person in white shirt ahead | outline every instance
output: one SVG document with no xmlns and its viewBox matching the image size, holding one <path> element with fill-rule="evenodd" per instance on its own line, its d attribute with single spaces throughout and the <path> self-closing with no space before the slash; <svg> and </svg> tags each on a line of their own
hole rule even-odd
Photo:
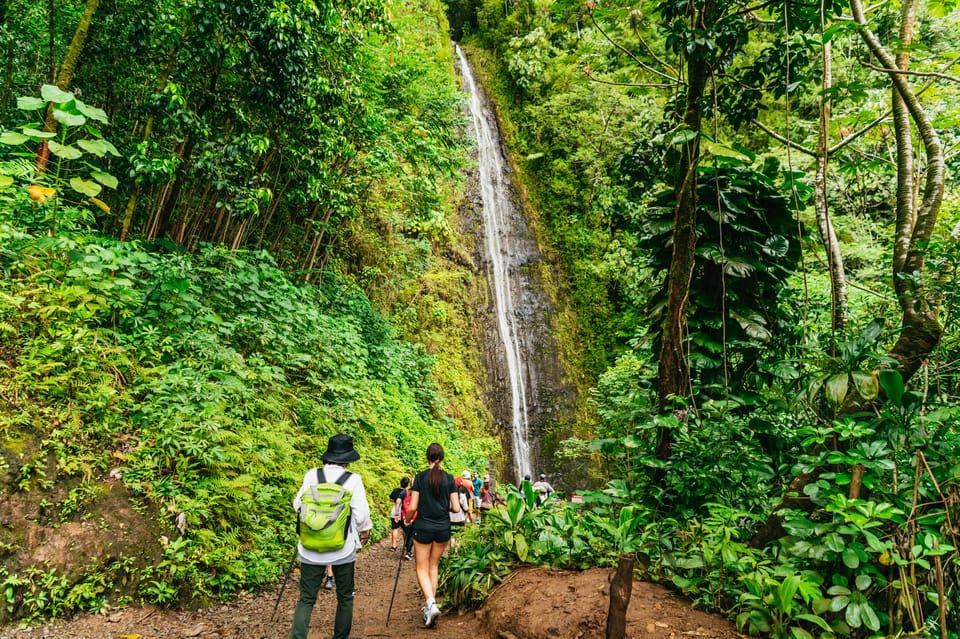
<svg viewBox="0 0 960 639">
<path fill-rule="evenodd" d="M 356 553 L 368 540 L 372 524 L 370 509 L 362 479 L 358 474 L 352 472 L 343 486 L 351 492 L 351 517 L 343 548 L 323 553 L 308 550 L 298 543 L 298 558 L 301 563 L 300 596 L 295 610 L 291 632 L 291 639 L 306 639 L 313 607 L 326 573 L 326 566 L 331 566 L 335 580 L 337 602 L 333 639 L 347 639 L 351 632 L 353 611 L 354 574 Z M 329 439 L 327 448 L 321 459 L 324 463 L 322 472 L 326 482 L 336 482 L 346 470 L 348 464 L 361 458 L 353 446 L 352 437 L 338 433 Z M 302 485 L 293 502 L 294 510 L 299 512 L 302 497 L 312 486 L 317 484 L 317 470 L 313 467 L 305 474 Z"/>
</svg>

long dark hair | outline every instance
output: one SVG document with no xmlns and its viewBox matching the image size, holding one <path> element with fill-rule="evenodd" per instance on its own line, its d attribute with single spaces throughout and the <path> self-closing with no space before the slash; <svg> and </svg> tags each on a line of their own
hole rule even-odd
<svg viewBox="0 0 960 639">
<path fill-rule="evenodd" d="M 444 457 L 444 451 L 442 447 L 439 443 L 431 443 L 427 448 L 426 453 L 427 461 L 433 465 L 430 469 L 428 477 L 428 484 L 430 491 L 436 499 L 441 499 L 444 485 L 445 473 L 440 467 L 440 463 Z"/>
</svg>

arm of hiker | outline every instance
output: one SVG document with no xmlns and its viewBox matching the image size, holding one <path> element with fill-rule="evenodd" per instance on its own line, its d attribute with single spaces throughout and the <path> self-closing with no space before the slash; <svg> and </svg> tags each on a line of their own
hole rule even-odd
<svg viewBox="0 0 960 639">
<path fill-rule="evenodd" d="M 398 497 L 395 501 L 394 510 L 395 515 L 393 519 L 397 522 L 399 522 L 401 517 L 402 509 L 402 497 Z"/>
<path fill-rule="evenodd" d="M 371 517 L 371 513 L 364 486 L 362 480 L 358 474 L 354 474 L 348 482 L 351 486 L 352 495 L 350 504 L 353 520 L 360 539 L 361 543 L 366 543 L 373 525 Z"/>
<path fill-rule="evenodd" d="M 459 513 L 461 512 L 459 496 L 459 493 L 455 491 L 449 495 L 450 503 L 450 512 Z"/>
<path fill-rule="evenodd" d="M 315 483 L 310 479 L 316 475 L 311 474 L 316 472 L 312 469 L 305 474 L 302 484 L 293 501 L 293 507 L 295 511 L 299 511 L 302 505 L 301 498 L 311 484 Z"/>
<path fill-rule="evenodd" d="M 409 526 L 413 520 L 413 514 L 417 511 L 419 503 L 419 492 L 411 489 L 410 494 L 410 501 L 404 522 L 404 526 Z"/>
</svg>

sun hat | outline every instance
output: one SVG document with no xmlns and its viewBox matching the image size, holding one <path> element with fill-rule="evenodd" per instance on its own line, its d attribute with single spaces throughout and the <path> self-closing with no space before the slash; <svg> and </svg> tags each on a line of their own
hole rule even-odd
<svg viewBox="0 0 960 639">
<path fill-rule="evenodd" d="M 324 463 L 344 464 L 359 460 L 360 456 L 353 446 L 353 438 L 348 435 L 340 433 L 329 438 L 327 448 L 321 458 Z"/>
<path fill-rule="evenodd" d="M 540 473 L 539 478 L 541 479 L 545 479 L 546 477 L 546 475 L 544 473 Z"/>
<path fill-rule="evenodd" d="M 472 477 L 469 470 L 463 470 L 461 474 L 461 478 L 468 480 Z"/>
</svg>

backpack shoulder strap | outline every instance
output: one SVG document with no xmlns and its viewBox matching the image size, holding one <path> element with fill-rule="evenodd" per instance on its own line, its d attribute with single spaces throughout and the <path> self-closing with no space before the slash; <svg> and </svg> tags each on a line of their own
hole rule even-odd
<svg viewBox="0 0 960 639">
<path fill-rule="evenodd" d="M 349 477 L 350 477 L 351 473 L 345 470 L 344 471 L 340 477 L 335 483 L 343 487 L 345 483 Z"/>
</svg>

